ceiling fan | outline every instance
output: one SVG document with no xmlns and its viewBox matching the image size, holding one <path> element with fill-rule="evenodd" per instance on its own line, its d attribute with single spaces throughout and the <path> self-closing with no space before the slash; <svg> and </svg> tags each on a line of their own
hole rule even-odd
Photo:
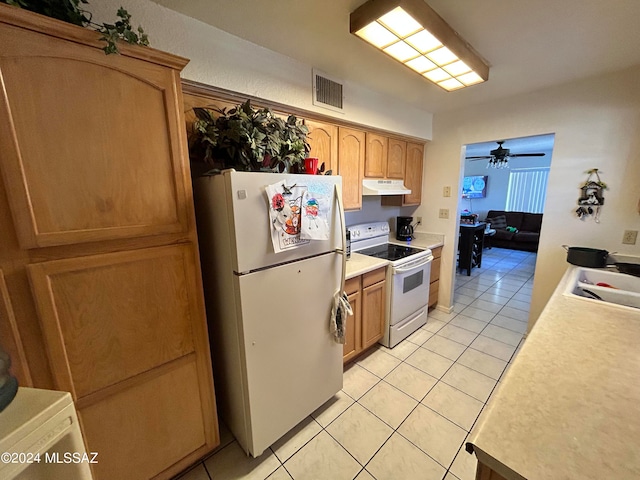
<svg viewBox="0 0 640 480">
<path fill-rule="evenodd" d="M 473 161 L 485 159 L 489 160 L 487 167 L 498 168 L 508 168 L 508 162 L 509 158 L 524 157 L 537 157 L 544 156 L 544 153 L 531 153 L 511 154 L 509 149 L 503 147 L 504 141 L 497 141 L 499 147 L 490 151 L 490 155 L 486 156 L 469 156 L 465 158 Z"/>
</svg>

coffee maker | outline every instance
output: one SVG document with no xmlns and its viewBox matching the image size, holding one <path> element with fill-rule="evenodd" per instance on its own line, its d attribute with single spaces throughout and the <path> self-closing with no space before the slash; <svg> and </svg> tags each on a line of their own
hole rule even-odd
<svg viewBox="0 0 640 480">
<path fill-rule="evenodd" d="M 413 227 L 411 224 L 413 220 L 413 217 L 405 216 L 398 216 L 396 223 L 396 239 L 402 241 L 407 241 L 413 239 Z"/>
</svg>

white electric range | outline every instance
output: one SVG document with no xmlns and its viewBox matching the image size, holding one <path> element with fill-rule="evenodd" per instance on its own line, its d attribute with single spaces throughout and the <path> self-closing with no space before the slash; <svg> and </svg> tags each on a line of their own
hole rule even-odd
<svg viewBox="0 0 640 480">
<path fill-rule="evenodd" d="M 385 334 L 380 342 L 391 349 L 427 322 L 427 318 L 431 263 L 433 259 L 431 250 L 410 246 L 410 242 L 391 242 L 389 238 L 390 227 L 386 221 L 354 225 L 349 227 L 351 242 L 351 251 L 389 261 L 387 276 L 390 281 L 390 285 L 387 289 L 388 307 L 386 318 Z"/>
</svg>

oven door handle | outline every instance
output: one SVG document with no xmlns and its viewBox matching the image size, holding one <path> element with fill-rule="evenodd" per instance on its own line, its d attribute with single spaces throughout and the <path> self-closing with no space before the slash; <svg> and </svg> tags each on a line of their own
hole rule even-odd
<svg viewBox="0 0 640 480">
<path fill-rule="evenodd" d="M 416 260 L 413 262 L 404 265 L 400 267 L 393 267 L 393 273 L 404 273 L 422 267 L 432 261 L 434 257 L 430 254 L 429 256 Z"/>
</svg>

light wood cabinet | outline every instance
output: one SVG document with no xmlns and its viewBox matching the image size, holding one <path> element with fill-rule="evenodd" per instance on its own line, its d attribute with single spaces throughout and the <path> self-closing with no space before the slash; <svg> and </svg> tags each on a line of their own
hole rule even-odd
<svg viewBox="0 0 640 480">
<path fill-rule="evenodd" d="M 342 182 L 343 202 L 345 210 L 356 210 L 362 208 L 362 184 L 364 167 L 365 149 L 365 131 L 342 127 L 339 127 L 338 134 L 339 141 L 338 148 L 338 171 L 342 178 Z"/>
<path fill-rule="evenodd" d="M 403 196 L 402 206 L 416 205 L 420 205 L 422 188 L 423 172 L 424 144 L 407 143 L 407 150 L 405 172 L 404 180 L 406 187 L 410 189 L 412 193 Z"/>
<path fill-rule="evenodd" d="M 404 179 L 406 158 L 406 142 L 399 139 L 389 138 L 388 145 L 388 155 L 386 177 L 392 179 Z"/>
<path fill-rule="evenodd" d="M 387 174 L 388 138 L 385 136 L 369 132 L 366 132 L 365 162 L 364 167 L 364 177 L 385 178 Z"/>
<path fill-rule="evenodd" d="M 476 480 L 506 480 L 504 477 L 486 465 L 478 461 L 476 472 Z"/>
<path fill-rule="evenodd" d="M 0 228 L 1 314 L 11 312 L 14 343 L 21 343 L 18 358 L 23 385 L 71 391 L 87 449 L 100 452 L 100 462 L 91 466 L 95 479 L 132 478 L 170 478 L 213 449 L 219 442 L 184 125 L 179 74 L 187 60 L 147 48 L 121 45 L 121 55 L 104 55 L 98 33 L 0 4 L 0 74 L 4 82 L 0 97 Z"/>
<path fill-rule="evenodd" d="M 347 363 L 377 343 L 383 337 L 386 317 L 386 268 L 383 267 L 347 280 L 345 284 L 345 290 L 355 315 L 347 317 L 347 324 L 346 337 L 343 352 L 343 363 Z"/>
<path fill-rule="evenodd" d="M 362 305 L 362 348 L 366 349 L 378 342 L 383 337 L 385 323 L 386 303 L 386 284 L 385 280 L 386 268 L 381 268 L 365 274 L 362 277 L 363 292 Z"/>
<path fill-rule="evenodd" d="M 389 165 L 394 165 L 394 170 L 397 172 L 399 168 L 403 168 L 403 173 L 402 177 L 405 185 L 412 193 L 407 195 L 389 196 L 382 197 L 381 203 L 384 205 L 395 206 L 411 206 L 420 205 L 421 202 L 424 149 L 424 144 L 406 142 L 398 140 L 390 139 L 389 148 Z"/>
<path fill-rule="evenodd" d="M 345 343 L 343 349 L 343 360 L 345 363 L 353 358 L 362 350 L 361 335 L 362 320 L 361 316 L 362 312 L 361 275 L 345 281 L 345 291 L 354 315 L 347 315 L 345 337 Z"/>
<path fill-rule="evenodd" d="M 440 271 L 441 261 L 442 247 L 437 247 L 432 249 L 432 253 L 434 258 L 431 265 L 430 276 L 430 283 L 429 296 L 428 307 L 430 308 L 436 305 L 438 300 Z"/>
<path fill-rule="evenodd" d="M 326 171 L 332 170 L 333 174 L 337 174 L 338 156 L 338 126 L 318 121 L 310 120 L 305 120 L 305 124 L 308 128 L 309 132 L 307 138 L 311 148 L 309 156 L 319 159 L 319 167 L 324 163 Z"/>
</svg>

